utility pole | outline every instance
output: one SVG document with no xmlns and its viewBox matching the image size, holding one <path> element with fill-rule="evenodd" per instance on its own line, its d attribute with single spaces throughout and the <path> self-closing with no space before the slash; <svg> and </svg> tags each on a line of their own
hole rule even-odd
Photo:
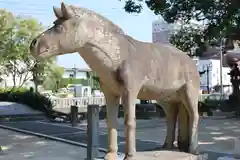
<svg viewBox="0 0 240 160">
<path fill-rule="evenodd" d="M 209 80 L 209 66 L 207 66 L 207 71 L 206 69 L 207 75 L 207 87 L 208 95 L 210 93 Z"/>
<path fill-rule="evenodd" d="M 207 76 L 206 78 L 208 79 L 206 79 L 207 83 L 207 91 L 209 95 L 210 91 L 210 85 L 209 87 L 210 83 L 209 79 L 210 81 L 209 74 L 212 69 L 212 64 L 210 63 L 206 65 L 206 69 L 204 65 L 203 70 L 203 71 L 198 73 L 203 74 L 205 74 L 206 72 Z"/>
<path fill-rule="evenodd" d="M 77 76 L 75 75 L 77 75 L 77 71 L 76 64 L 74 64 L 73 72 L 73 76 L 75 80 Z M 76 85 L 74 88 L 74 97 L 76 97 Z"/>
<path fill-rule="evenodd" d="M 76 65 L 75 63 L 73 68 L 71 68 L 71 72 L 72 72 L 69 76 L 69 77 L 71 81 L 70 83 L 73 84 L 73 79 L 76 79 L 77 75 L 76 77 L 77 73 L 77 70 Z M 74 95 L 76 98 L 76 87 L 74 87 Z"/>
<path fill-rule="evenodd" d="M 220 51 L 220 89 L 221 99 L 223 95 L 223 87 L 222 74 L 223 60 L 223 54 L 224 44 L 224 40 L 225 39 L 221 38 Z"/>
</svg>

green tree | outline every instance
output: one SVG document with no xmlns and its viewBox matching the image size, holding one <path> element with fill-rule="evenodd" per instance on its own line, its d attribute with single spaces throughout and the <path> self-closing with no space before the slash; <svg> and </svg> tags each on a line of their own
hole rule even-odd
<svg viewBox="0 0 240 160">
<path fill-rule="evenodd" d="M 200 26 L 196 26 L 192 25 L 191 26 L 187 25 L 182 25 L 180 29 L 175 33 L 172 34 L 170 38 L 170 43 L 171 43 L 181 50 L 185 52 L 190 56 L 201 56 L 201 53 L 197 52 L 196 54 L 196 50 L 199 46 L 203 46 L 205 44 L 202 32 L 200 28 Z"/>
<path fill-rule="evenodd" d="M 59 84 L 62 79 L 63 74 L 64 72 L 64 68 L 57 65 L 56 63 L 56 59 L 54 58 L 53 58 L 45 62 L 44 66 L 44 70 L 42 76 L 43 74 L 43 79 L 42 77 L 43 82 L 42 84 L 44 89 L 53 90 L 58 90 L 60 86 L 59 85 Z"/>
<path fill-rule="evenodd" d="M 42 28 L 40 24 L 34 19 L 28 19 L 21 17 L 11 16 L 13 15 L 3 10 L 2 11 L 3 15 L 2 13 L 0 16 L 1 29 L 2 33 L 8 33 L 4 35 L 6 36 L 1 37 L 1 42 L 5 41 L 3 45 L 2 43 L 0 46 L 2 46 L 1 53 L 2 67 L 5 72 L 6 75 L 12 77 L 13 84 L 14 88 L 16 86 L 23 86 L 26 82 L 30 80 L 32 76 L 30 71 L 33 66 L 34 66 L 35 62 L 35 61 L 29 53 L 29 43 L 31 42 L 32 38 L 36 36 Z M 7 23 L 10 21 L 12 23 Z M 4 22 L 7 21 L 6 23 Z"/>
<path fill-rule="evenodd" d="M 131 13 L 140 13 L 143 8 L 143 5 L 145 5 L 157 15 L 161 15 L 167 23 L 173 23 L 181 21 L 185 24 L 191 24 L 193 20 L 203 23 L 204 21 L 204 25 L 201 30 L 203 37 L 203 41 L 206 43 L 203 48 L 209 45 L 211 45 L 212 41 L 219 42 L 219 39 L 223 37 L 232 40 L 239 40 L 240 38 L 240 3 L 235 0 L 209 0 L 205 1 L 197 0 L 172 0 L 168 1 L 164 0 L 144 0 L 146 1 L 138 0 L 126 0 L 125 6 L 124 8 L 126 12 Z M 198 41 L 198 37 L 192 36 L 194 37 L 193 41 Z M 186 48 L 185 44 L 181 47 L 184 51 Z M 186 32 L 180 31 L 184 34 Z"/>
<path fill-rule="evenodd" d="M 93 76 L 91 77 L 93 82 L 93 87 L 92 85 L 93 90 L 100 90 L 100 78 L 99 77 L 95 75 L 96 76 Z"/>
<path fill-rule="evenodd" d="M 11 42 L 10 43 L 11 39 L 13 33 L 15 20 L 13 15 L 9 12 L 6 11 L 2 9 L 0 9 L 0 67 L 0 79 L 2 80 L 3 77 L 2 77 L 6 72 L 6 68 L 4 66 L 5 62 L 4 57 L 7 53 L 8 55 L 7 47 Z"/>
<path fill-rule="evenodd" d="M 1 73 L 12 77 L 14 86 L 22 86 L 26 84 L 31 79 L 34 83 L 36 89 L 38 85 L 45 83 L 56 83 L 56 79 L 61 78 L 63 72 L 61 68 L 57 67 L 55 58 L 50 59 L 43 62 L 38 62 L 30 55 L 29 50 L 29 45 L 34 37 L 36 37 L 43 28 L 44 27 L 35 20 L 35 19 L 18 16 L 14 16 L 11 13 L 4 10 L 0 10 L 0 62 L 1 70 L 0 75 L 1 77 Z"/>
<path fill-rule="evenodd" d="M 6 11 L 2 9 L 0 9 L 0 39 L 1 37 L 0 46 L 0 56 L 3 56 L 5 54 L 6 50 L 6 45 L 10 43 L 8 42 L 12 39 L 11 38 L 13 32 L 15 20 L 13 15 L 9 12 Z M 2 59 L 1 57 L 1 61 L 2 63 Z"/>
<path fill-rule="evenodd" d="M 41 62 L 36 62 L 32 68 L 31 70 L 32 76 L 32 82 L 34 83 L 35 91 L 36 92 L 38 92 L 38 86 L 42 84 L 43 83 L 44 75 L 45 68 L 45 64 Z"/>
</svg>

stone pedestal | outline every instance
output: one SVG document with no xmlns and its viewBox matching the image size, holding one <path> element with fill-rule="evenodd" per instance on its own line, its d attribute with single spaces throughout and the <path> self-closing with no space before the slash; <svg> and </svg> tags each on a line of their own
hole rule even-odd
<svg viewBox="0 0 240 160">
<path fill-rule="evenodd" d="M 172 151 L 147 151 L 143 152 L 137 152 L 136 159 L 137 160 L 204 160 L 202 157 L 202 159 L 198 156 L 182 152 Z"/>
<path fill-rule="evenodd" d="M 137 152 L 134 160 L 207 160 L 208 157 L 205 155 L 194 155 L 182 152 L 174 151 L 165 151 L 161 150 L 163 151 L 149 151 Z M 125 155 L 120 155 L 117 160 L 123 160 L 124 156 Z M 97 158 L 94 160 L 104 160 L 103 156 L 102 158 Z"/>
</svg>

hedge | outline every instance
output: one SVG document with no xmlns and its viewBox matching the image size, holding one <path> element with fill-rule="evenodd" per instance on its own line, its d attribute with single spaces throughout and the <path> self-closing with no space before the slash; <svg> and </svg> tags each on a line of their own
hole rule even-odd
<svg viewBox="0 0 240 160">
<path fill-rule="evenodd" d="M 53 104 L 50 99 L 38 93 L 33 92 L 26 88 L 15 88 L 13 89 L 0 89 L 0 101 L 16 102 L 17 103 L 24 104 L 28 106 L 33 109 L 43 112 L 48 117 L 50 117 L 52 112 Z"/>
<path fill-rule="evenodd" d="M 21 87 L 17 87 L 11 88 L 13 87 L 10 87 L 6 88 L 0 88 L 0 93 L 11 92 L 26 92 L 30 90 L 27 88 Z"/>
<path fill-rule="evenodd" d="M 63 88 L 65 87 L 69 84 L 82 84 L 84 86 L 88 86 L 89 84 L 88 85 L 89 81 L 87 79 L 83 79 L 71 78 L 63 78 L 60 82 L 60 86 L 58 87 Z"/>
</svg>

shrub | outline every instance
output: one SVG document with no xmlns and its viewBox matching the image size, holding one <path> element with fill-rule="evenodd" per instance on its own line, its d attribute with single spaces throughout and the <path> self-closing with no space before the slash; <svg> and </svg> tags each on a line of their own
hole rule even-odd
<svg viewBox="0 0 240 160">
<path fill-rule="evenodd" d="M 82 84 L 84 86 L 90 85 L 88 84 L 88 80 L 84 79 L 70 78 L 63 78 L 60 82 L 60 86 L 59 84 L 60 88 L 63 88 L 69 84 Z"/>
<path fill-rule="evenodd" d="M 17 87 L 11 88 L 13 87 L 9 87 L 7 88 L 0 88 L 0 93 L 13 92 L 24 92 L 29 91 L 29 89 L 24 87 Z"/>
<path fill-rule="evenodd" d="M 46 114 L 47 117 L 51 116 L 53 105 L 50 99 L 38 93 L 35 93 L 28 90 L 22 89 L 17 89 L 15 90 L 8 91 L 2 92 L 0 92 L 0 101 L 6 101 L 19 103 L 24 104 L 34 109 L 42 112 Z"/>
</svg>

